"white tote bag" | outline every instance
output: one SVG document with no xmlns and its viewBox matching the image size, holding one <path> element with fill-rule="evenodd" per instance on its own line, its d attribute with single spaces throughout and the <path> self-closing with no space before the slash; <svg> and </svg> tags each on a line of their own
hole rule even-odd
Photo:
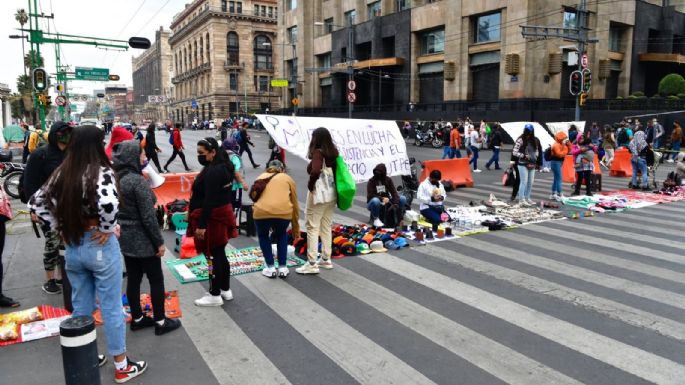
<svg viewBox="0 0 685 385">
<path fill-rule="evenodd" d="M 335 185 L 335 180 L 332 168 L 327 166 L 324 159 L 323 166 L 319 177 L 315 184 L 313 196 L 313 203 L 318 204 L 329 203 L 335 201 L 337 197 L 337 193 Z"/>
</svg>

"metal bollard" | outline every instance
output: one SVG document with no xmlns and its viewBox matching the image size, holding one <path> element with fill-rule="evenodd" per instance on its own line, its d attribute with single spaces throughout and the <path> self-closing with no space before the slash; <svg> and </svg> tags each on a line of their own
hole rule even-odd
<svg viewBox="0 0 685 385">
<path fill-rule="evenodd" d="M 66 385 L 100 385 L 101 383 L 98 362 L 95 323 L 92 316 L 79 316 L 67 319 L 60 324 L 60 340 L 62 348 L 63 365 Z"/>
</svg>

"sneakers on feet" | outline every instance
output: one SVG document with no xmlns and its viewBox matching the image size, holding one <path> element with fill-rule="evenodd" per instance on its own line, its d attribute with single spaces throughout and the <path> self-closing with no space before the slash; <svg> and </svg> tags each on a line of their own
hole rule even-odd
<svg viewBox="0 0 685 385">
<path fill-rule="evenodd" d="M 62 290 L 57 284 L 55 279 L 49 279 L 42 287 L 42 289 L 45 293 L 50 294 L 59 294 L 63 291 Z"/>
<path fill-rule="evenodd" d="M 483 171 L 479 169 L 478 169 L 474 169 L 473 172 L 475 173 L 479 173 Z"/>
<path fill-rule="evenodd" d="M 275 267 L 271 266 L 272 267 L 266 266 L 262 271 L 262 275 L 263 275 L 269 278 L 275 278 L 277 277 L 277 273 Z"/>
<path fill-rule="evenodd" d="M 233 300 L 233 294 L 231 289 L 227 290 L 229 291 L 223 291 L 222 289 L 220 295 L 222 299 L 226 301 L 230 301 Z"/>
<path fill-rule="evenodd" d="M 164 318 L 164 322 L 161 326 L 155 322 L 155 335 L 162 335 L 170 332 L 177 329 L 181 326 L 181 321 L 177 319 Z"/>
<path fill-rule="evenodd" d="M 312 264 L 307 262 L 302 266 L 299 267 L 295 269 L 296 273 L 301 274 L 318 274 L 319 272 L 319 266 L 315 264 L 313 266 Z"/>
<path fill-rule="evenodd" d="M 9 297 L 3 296 L 5 295 L 0 294 L 0 307 L 7 307 L 11 308 L 18 307 L 20 306 L 19 302 L 16 301 Z"/>
<path fill-rule="evenodd" d="M 375 218 L 373 222 L 373 226 L 378 227 L 383 227 L 384 225 L 384 224 L 379 218 Z"/>
<path fill-rule="evenodd" d="M 130 326 L 131 331 L 135 331 L 154 326 L 156 325 L 155 321 L 150 317 L 144 315 L 140 321 L 132 320 Z"/>
<path fill-rule="evenodd" d="M 288 278 L 287 277 L 289 273 L 289 269 L 286 267 L 279 267 L 278 270 L 278 277 L 282 279 Z"/>
<path fill-rule="evenodd" d="M 333 265 L 331 261 L 329 260 L 324 260 L 322 259 L 318 261 L 318 266 L 320 269 L 324 269 L 329 270 L 333 269 Z"/>
<path fill-rule="evenodd" d="M 100 367 L 104 366 L 107 361 L 107 357 L 104 355 L 102 355 L 98 354 L 98 367 Z"/>
<path fill-rule="evenodd" d="M 127 367 L 122 370 L 115 369 L 115 383 L 124 383 L 143 374 L 147 368 L 147 363 L 144 361 L 139 361 L 137 362 L 129 360 L 127 357 L 128 363 Z"/>
<path fill-rule="evenodd" d="M 194 302 L 196 306 L 207 307 L 218 306 L 222 306 L 223 304 L 223 300 L 221 295 L 214 296 L 208 293 L 207 293 L 202 297 L 200 298 L 195 300 Z"/>
</svg>

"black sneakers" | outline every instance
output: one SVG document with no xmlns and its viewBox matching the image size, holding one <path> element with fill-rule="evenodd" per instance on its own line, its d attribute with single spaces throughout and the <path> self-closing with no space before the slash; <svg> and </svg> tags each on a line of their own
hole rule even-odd
<svg viewBox="0 0 685 385">
<path fill-rule="evenodd" d="M 156 325 L 155 321 L 151 318 L 147 316 L 143 316 L 142 320 L 138 321 L 132 320 L 130 326 L 131 331 L 136 331 L 144 328 L 151 327 Z"/>
<path fill-rule="evenodd" d="M 162 335 L 170 332 L 177 329 L 181 326 L 181 321 L 177 319 L 164 318 L 164 323 L 162 326 L 158 325 L 155 321 L 155 335 Z"/>
<path fill-rule="evenodd" d="M 42 289 L 45 293 L 50 294 L 61 294 L 62 290 L 55 279 L 49 279 L 42 287 Z"/>
<path fill-rule="evenodd" d="M 0 307 L 6 307 L 13 308 L 18 307 L 20 306 L 19 302 L 16 301 L 11 298 L 6 296 L 2 294 L 0 294 Z"/>
</svg>

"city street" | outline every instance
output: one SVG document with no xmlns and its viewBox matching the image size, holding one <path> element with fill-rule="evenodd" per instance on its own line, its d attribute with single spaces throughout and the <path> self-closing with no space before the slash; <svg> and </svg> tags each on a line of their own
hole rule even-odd
<svg viewBox="0 0 685 385">
<path fill-rule="evenodd" d="M 299 276 L 292 270 L 287 280 L 266 278 L 255 272 L 230 279 L 235 299 L 220 308 L 198 308 L 192 302 L 207 290 L 208 282 L 181 285 L 165 266 L 166 290 L 179 290 L 183 328 L 158 338 L 150 329 L 126 333 L 129 356 L 150 362 L 147 372 L 129 383 L 174 385 L 247 384 L 584 384 L 685 384 L 685 266 L 683 228 L 685 201 L 593 217 L 533 224 L 509 231 L 492 232 L 401 250 L 334 260 L 335 268 L 315 276 Z M 49 296 L 40 289 L 45 279 L 42 267 L 43 238 L 36 240 L 25 213 L 9 223 L 4 255 L 5 270 L 4 293 L 20 301 L 23 309 L 41 304 L 61 306 L 61 296 Z M 17 385 L 62 384 L 63 376 L 59 337 L 0 348 L 0 383 Z M 491 153 L 483 150 L 474 188 L 460 188 L 448 194 L 448 207 L 485 199 L 491 194 L 507 201 L 511 190 L 501 184 L 502 171 L 486 171 L 484 166 Z M 345 212 L 336 210 L 335 221 L 347 224 L 367 223 L 369 217 L 365 202 L 366 185 L 359 185 L 353 208 Z M 288 173 L 297 181 L 300 206 L 304 209 L 307 176 L 305 161 L 287 156 Z M 200 170 L 195 151 L 196 141 L 215 132 L 186 130 L 182 133 L 190 168 Z M 266 131 L 251 131 L 255 161 L 263 166 L 269 155 Z M 532 196 L 534 200 L 548 199 L 553 174 L 537 174 Z M 440 158 L 441 150 L 407 144 L 408 154 L 420 160 Z M 609 177 L 604 169 L 603 190 L 624 189 L 630 179 Z M 164 164 L 171 152 L 167 133 L 159 131 L 156 140 L 163 150 L 159 160 Z M 237 248 L 257 245 L 256 238 L 241 236 L 229 243 Z M 102 384 L 112 384 L 114 368 L 110 363 L 101 369 Z M 242 154 L 249 183 L 264 169 L 252 169 L 246 154 Z M 167 230 L 167 259 L 173 259 L 174 233 Z M 659 184 L 674 165 L 666 163 L 658 171 Z M 104 352 L 104 331 L 98 329 L 99 352 Z M 184 169 L 178 159 L 169 168 L 176 173 Z M 502 152 L 502 166 L 507 166 L 510 152 Z M 25 208 L 16 200 L 13 204 L 14 214 Z M 565 183 L 564 192 L 570 196 L 571 189 Z"/>
</svg>

